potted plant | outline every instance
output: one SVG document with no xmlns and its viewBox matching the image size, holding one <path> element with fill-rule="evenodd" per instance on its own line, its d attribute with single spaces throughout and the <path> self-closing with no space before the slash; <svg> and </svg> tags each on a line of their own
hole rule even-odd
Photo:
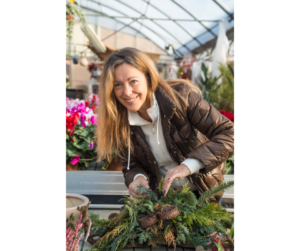
<svg viewBox="0 0 300 251">
<path fill-rule="evenodd" d="M 81 100 L 75 100 L 67 98 L 66 103 L 67 103 L 66 120 L 66 158 L 67 170 L 78 170 L 78 164 L 82 164 L 87 168 L 91 162 L 96 160 L 95 143 L 94 139 L 95 131 L 95 126 L 97 122 L 97 116 L 95 113 L 98 103 L 96 94 L 92 101 L 92 102 Z"/>
</svg>

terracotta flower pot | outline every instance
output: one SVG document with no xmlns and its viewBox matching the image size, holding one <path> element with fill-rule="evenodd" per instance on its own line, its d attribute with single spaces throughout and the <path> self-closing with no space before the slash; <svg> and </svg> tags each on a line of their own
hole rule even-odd
<svg viewBox="0 0 300 251">
<path fill-rule="evenodd" d="M 70 163 L 66 165 L 66 170 L 69 171 L 76 171 L 78 167 L 78 163 L 74 165 L 73 165 Z"/>
<path fill-rule="evenodd" d="M 106 170 L 111 171 L 122 171 L 122 167 L 123 167 L 118 156 L 116 156 L 111 162 L 109 165 L 108 169 Z"/>
</svg>

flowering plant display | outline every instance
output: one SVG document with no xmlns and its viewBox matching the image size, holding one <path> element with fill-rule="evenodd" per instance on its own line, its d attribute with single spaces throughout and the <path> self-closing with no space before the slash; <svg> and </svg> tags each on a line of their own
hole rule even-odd
<svg viewBox="0 0 300 251">
<path fill-rule="evenodd" d="M 78 219 L 76 223 L 75 218 L 72 213 L 68 219 L 67 217 L 66 234 L 66 251 L 77 251 L 79 250 L 79 246 L 78 244 L 83 232 L 84 231 L 82 227 L 83 225 L 82 221 L 82 217 L 83 215 L 81 214 L 79 219 Z"/>
<path fill-rule="evenodd" d="M 84 164 L 87 168 L 89 165 L 89 163 L 96 160 L 95 144 L 94 142 L 95 126 L 97 123 L 97 117 L 96 112 L 97 106 L 99 102 L 97 95 L 91 94 L 89 97 L 89 101 L 87 101 L 76 99 L 72 99 L 66 98 L 66 160 L 67 164 L 72 163 L 70 164 L 74 165 L 78 163 Z"/>
<path fill-rule="evenodd" d="M 234 114 L 230 112 L 227 111 L 229 110 L 223 111 L 225 110 L 221 110 L 220 113 L 226 117 L 233 122 L 234 122 Z"/>
</svg>

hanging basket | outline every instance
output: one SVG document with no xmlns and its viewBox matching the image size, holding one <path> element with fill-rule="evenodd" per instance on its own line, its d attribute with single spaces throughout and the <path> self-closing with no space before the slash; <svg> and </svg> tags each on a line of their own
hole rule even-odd
<svg viewBox="0 0 300 251">
<path fill-rule="evenodd" d="M 74 20 L 74 16 L 73 16 L 68 13 L 66 13 L 66 20 L 70 22 L 72 22 Z"/>
</svg>

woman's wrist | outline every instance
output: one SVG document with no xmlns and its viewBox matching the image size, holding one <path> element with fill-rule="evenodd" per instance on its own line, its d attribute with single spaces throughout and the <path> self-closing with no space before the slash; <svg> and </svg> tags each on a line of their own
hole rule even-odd
<svg viewBox="0 0 300 251">
<path fill-rule="evenodd" d="M 148 184 L 148 180 L 146 176 L 142 174 L 136 174 L 133 179 L 134 182 L 138 177 L 144 177 Z"/>
</svg>

